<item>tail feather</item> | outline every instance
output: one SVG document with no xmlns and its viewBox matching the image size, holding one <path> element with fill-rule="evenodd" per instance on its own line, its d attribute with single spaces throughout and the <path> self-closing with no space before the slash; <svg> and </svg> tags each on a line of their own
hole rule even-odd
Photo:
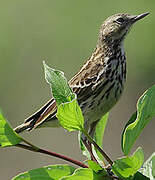
<svg viewBox="0 0 155 180">
<path fill-rule="evenodd" d="M 47 116 L 54 116 L 54 115 L 56 111 L 56 104 L 54 99 L 52 99 L 49 101 L 41 108 L 35 113 L 26 119 L 24 123 L 20 125 L 15 128 L 14 129 L 16 133 L 20 133 L 26 130 L 30 130 L 29 131 L 35 128 L 42 123 L 49 117 Z"/>
<path fill-rule="evenodd" d="M 24 123 L 20 125 L 15 128 L 14 127 L 14 131 L 17 133 L 20 133 L 26 130 L 29 130 L 30 126 L 30 124 L 28 123 Z"/>
</svg>

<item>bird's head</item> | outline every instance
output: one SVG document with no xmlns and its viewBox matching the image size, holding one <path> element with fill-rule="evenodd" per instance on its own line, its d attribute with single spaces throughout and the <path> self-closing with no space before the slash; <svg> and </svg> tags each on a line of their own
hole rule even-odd
<svg viewBox="0 0 155 180">
<path fill-rule="evenodd" d="M 130 28 L 134 23 L 148 15 L 150 13 L 147 13 L 149 12 L 138 15 L 132 15 L 123 13 L 117 14 L 114 15 L 107 18 L 102 25 L 100 30 L 99 37 L 99 38 L 102 42 L 103 40 L 110 41 L 118 40 L 122 41 L 124 39 Z"/>
</svg>

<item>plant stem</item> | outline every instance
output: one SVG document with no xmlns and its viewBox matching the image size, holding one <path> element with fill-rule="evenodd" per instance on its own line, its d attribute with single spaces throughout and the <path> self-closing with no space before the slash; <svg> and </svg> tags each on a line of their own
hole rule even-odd
<svg viewBox="0 0 155 180">
<path fill-rule="evenodd" d="M 88 139 L 94 146 L 103 156 L 111 166 L 113 163 L 113 162 L 109 157 L 103 150 L 103 149 L 100 148 L 93 139 L 87 132 L 85 129 L 82 129 L 82 131 Z"/>
<path fill-rule="evenodd" d="M 36 153 L 39 149 L 40 148 L 36 146 L 26 140 L 22 138 L 22 141 L 27 144 L 35 150 L 36 150 Z"/>
<path fill-rule="evenodd" d="M 45 154 L 55 157 L 62 159 L 77 165 L 84 168 L 88 168 L 88 166 L 81 162 L 73 159 L 69 157 L 63 155 L 50 151 L 39 148 L 37 147 L 36 149 L 36 146 L 30 146 L 23 144 L 17 144 L 16 146 L 21 148 L 36 152 Z"/>
</svg>

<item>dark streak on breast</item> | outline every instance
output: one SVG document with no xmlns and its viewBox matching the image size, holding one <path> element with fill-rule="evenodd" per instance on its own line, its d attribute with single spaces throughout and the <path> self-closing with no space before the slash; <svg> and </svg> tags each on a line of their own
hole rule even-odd
<svg viewBox="0 0 155 180">
<path fill-rule="evenodd" d="M 103 100 L 105 96 L 105 94 L 103 94 L 101 98 L 101 100 Z"/>
<path fill-rule="evenodd" d="M 115 72 L 115 68 L 111 73 L 110 78 L 113 78 Z"/>
<path fill-rule="evenodd" d="M 108 98 L 110 94 L 110 93 L 109 91 L 106 95 L 106 99 L 108 99 Z"/>
<path fill-rule="evenodd" d="M 119 87 L 118 85 L 115 91 L 115 97 L 117 100 L 117 95 Z"/>
<path fill-rule="evenodd" d="M 117 60 L 116 71 L 118 68 L 119 64 L 119 60 Z"/>
<path fill-rule="evenodd" d="M 91 101 L 89 105 L 88 104 L 88 108 L 91 108 L 93 106 L 94 102 L 95 101 Z"/>
<path fill-rule="evenodd" d="M 109 93 L 114 86 L 115 85 L 115 81 L 114 83 L 112 83 L 110 87 L 105 91 L 105 93 Z"/>
<path fill-rule="evenodd" d="M 120 73 L 118 76 L 118 80 L 121 86 L 122 86 L 122 81 Z"/>
<path fill-rule="evenodd" d="M 87 102 L 83 103 L 81 106 L 80 104 L 81 109 L 85 108 L 87 106 Z"/>
<path fill-rule="evenodd" d="M 94 92 L 93 100 L 94 99 L 102 92 L 102 91 L 104 87 L 108 84 L 109 80 L 108 78 L 103 84 L 98 84 L 100 85 L 99 89 L 97 86 L 96 89 Z"/>
</svg>

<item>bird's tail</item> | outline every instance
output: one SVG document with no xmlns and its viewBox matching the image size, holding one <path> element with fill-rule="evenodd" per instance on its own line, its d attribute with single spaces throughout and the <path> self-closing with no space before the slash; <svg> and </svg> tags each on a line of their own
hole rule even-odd
<svg viewBox="0 0 155 180">
<path fill-rule="evenodd" d="M 54 119 L 56 118 L 52 118 L 55 116 L 56 112 L 56 103 L 54 99 L 51 99 L 51 100 L 47 102 L 44 106 L 35 113 L 26 119 L 24 123 L 20 125 L 13 129 L 16 133 L 20 133 L 26 130 L 32 130 L 43 123 L 45 120 L 48 121 L 48 119 Z"/>
<path fill-rule="evenodd" d="M 24 131 L 29 129 L 30 127 L 30 123 L 26 124 L 27 123 L 24 123 L 20 125 L 15 128 L 14 127 L 14 131 L 17 133 L 20 133 Z"/>
</svg>

